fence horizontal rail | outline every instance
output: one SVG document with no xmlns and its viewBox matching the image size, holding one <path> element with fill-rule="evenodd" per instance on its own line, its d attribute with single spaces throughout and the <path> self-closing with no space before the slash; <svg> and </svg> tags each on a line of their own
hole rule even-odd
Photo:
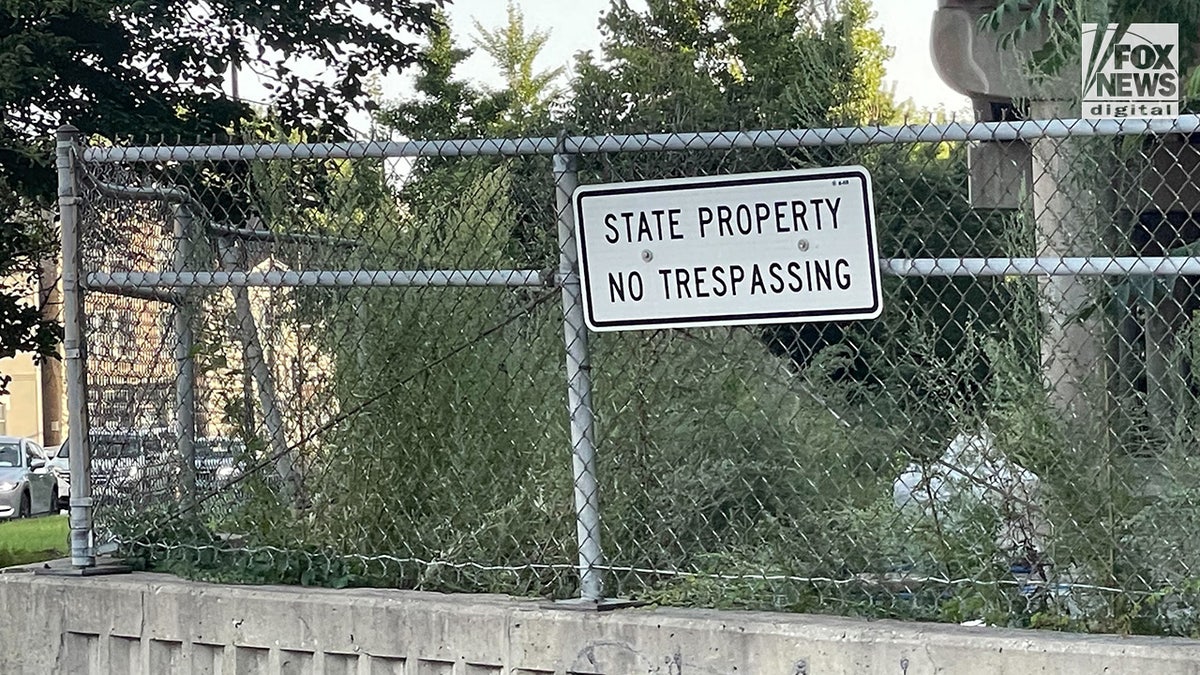
<svg viewBox="0 0 1200 675">
<path fill-rule="evenodd" d="M 231 272 L 94 272 L 87 275 L 87 287 L 91 290 L 127 295 L 130 289 L 154 289 L 188 287 L 321 287 L 476 286 L 509 287 L 545 286 L 552 282 L 549 272 L 533 270 L 400 271 L 386 270 L 350 270 L 330 271 L 310 270 L 304 271 Z M 1042 257 L 1038 258 L 935 258 L 919 259 L 897 258 L 880 260 L 881 272 L 889 276 L 914 277 L 1062 276 L 1200 275 L 1200 257 Z M 173 301 L 170 294 L 164 293 L 158 299 Z"/>
<path fill-rule="evenodd" d="M 83 161 L 97 163 L 195 161 L 233 161 L 302 159 L 337 159 L 542 155 L 562 153 L 711 150 L 977 141 L 1010 141 L 1052 138 L 1188 133 L 1200 132 L 1200 115 L 1182 115 L 1175 119 L 1044 120 L 1015 122 L 924 124 L 869 127 L 617 135 L 575 136 L 558 139 L 548 137 L 411 141 L 361 141 L 337 143 L 191 145 L 158 147 L 94 147 L 83 149 Z"/>
<path fill-rule="evenodd" d="M 1200 274 L 1200 257 L 1175 256 L 1171 257 L 1044 257 L 1022 258 L 974 258 L 884 259 L 880 261 L 881 271 L 886 275 L 906 277 L 940 277 L 1035 276 L 1117 276 L 1193 275 Z"/>
<path fill-rule="evenodd" d="M 89 289 L 113 290 L 139 288 L 204 287 L 324 287 L 347 286 L 365 287 L 430 286 L 456 286 L 526 287 L 548 285 L 550 277 L 547 273 L 534 270 L 493 270 L 429 271 L 363 270 L 315 271 L 218 272 L 96 272 L 88 274 L 86 281 Z"/>
<path fill-rule="evenodd" d="M 105 196 L 138 201 L 163 201 L 173 203 L 181 203 L 194 202 L 193 198 L 186 189 L 176 187 L 158 186 L 134 186 L 117 184 L 93 179 L 91 183 L 99 192 Z"/>
<path fill-rule="evenodd" d="M 98 283 L 86 285 L 87 290 L 100 293 L 130 298 L 162 302 L 174 305 L 183 305 L 185 293 L 157 288 L 124 286 Z"/>
</svg>

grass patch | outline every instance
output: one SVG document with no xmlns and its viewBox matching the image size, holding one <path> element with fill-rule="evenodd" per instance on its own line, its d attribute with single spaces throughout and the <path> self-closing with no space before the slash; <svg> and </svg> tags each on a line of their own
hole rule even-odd
<svg viewBox="0 0 1200 675">
<path fill-rule="evenodd" d="M 55 516 L 0 522 L 0 567 L 33 563 L 63 557 L 67 554 L 69 525 L 67 516 Z"/>
</svg>

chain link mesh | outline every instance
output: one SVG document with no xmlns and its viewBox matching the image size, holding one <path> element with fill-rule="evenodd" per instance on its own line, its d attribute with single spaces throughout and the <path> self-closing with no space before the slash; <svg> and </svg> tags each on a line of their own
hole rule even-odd
<svg viewBox="0 0 1200 675">
<path fill-rule="evenodd" d="M 599 490 L 601 561 L 583 567 L 606 577 L 605 595 L 675 604 L 766 608 L 1062 628 L 1189 634 L 1195 631 L 1195 556 L 1185 543 L 1197 520 L 1195 329 L 1196 146 L 1187 134 L 1099 133 L 1089 122 L 1029 122 L 1019 125 L 921 127 L 360 145 L 241 146 L 219 161 L 216 147 L 124 149 L 125 161 L 85 161 L 83 229 L 93 474 L 101 533 L 145 564 L 210 578 L 509 592 L 567 598 L 578 590 L 580 548 L 593 533 L 575 522 L 580 500 Z M 584 334 L 564 333 L 559 286 L 560 241 L 550 155 L 572 150 L 581 185 L 859 164 L 872 172 L 885 283 L 884 315 L 876 321 Z M 590 399 L 569 397 L 563 360 L 575 347 L 590 360 L 577 370 L 595 382 Z M 580 462 L 581 441 L 598 448 L 595 472 Z M 584 442 L 569 432 L 588 415 L 596 418 Z M 195 396 L 195 442 L 187 446 L 188 405 Z M 1065 124 L 1069 133 L 1010 133 Z M 178 378 L 190 360 L 195 383 Z M 430 285 L 404 285 L 419 271 Z"/>
</svg>

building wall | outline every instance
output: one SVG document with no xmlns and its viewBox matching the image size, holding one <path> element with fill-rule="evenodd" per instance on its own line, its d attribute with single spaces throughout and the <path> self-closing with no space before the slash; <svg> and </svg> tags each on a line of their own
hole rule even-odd
<svg viewBox="0 0 1200 675">
<path fill-rule="evenodd" d="M 0 421 L 0 434 L 33 438 L 42 443 L 42 392 L 39 367 L 34 364 L 31 354 L 20 354 L 14 358 L 0 359 L 0 373 L 12 378 L 8 385 L 9 394 L 0 397 L 3 417 Z"/>
<path fill-rule="evenodd" d="M 32 354 L 22 353 L 12 358 L 0 359 L 0 376 L 7 376 L 12 378 L 8 385 L 9 394 L 0 396 L 0 405 L 3 409 L 0 418 L 0 434 L 22 437 L 33 438 L 39 443 L 43 442 L 42 412 L 43 406 L 40 368 L 34 362 Z M 38 302 L 37 283 L 26 275 L 21 274 L 0 279 L 0 283 L 4 288 L 23 292 L 25 304 L 36 306 Z"/>
</svg>

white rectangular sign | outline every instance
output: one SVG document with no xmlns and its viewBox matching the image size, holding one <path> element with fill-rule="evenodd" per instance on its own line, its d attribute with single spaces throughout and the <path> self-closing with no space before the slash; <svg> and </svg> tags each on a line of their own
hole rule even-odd
<svg viewBox="0 0 1200 675">
<path fill-rule="evenodd" d="M 871 319 L 880 315 L 882 305 L 871 179 L 865 167 L 847 167 L 582 186 L 573 195 L 586 323 L 594 331 Z"/>
</svg>

